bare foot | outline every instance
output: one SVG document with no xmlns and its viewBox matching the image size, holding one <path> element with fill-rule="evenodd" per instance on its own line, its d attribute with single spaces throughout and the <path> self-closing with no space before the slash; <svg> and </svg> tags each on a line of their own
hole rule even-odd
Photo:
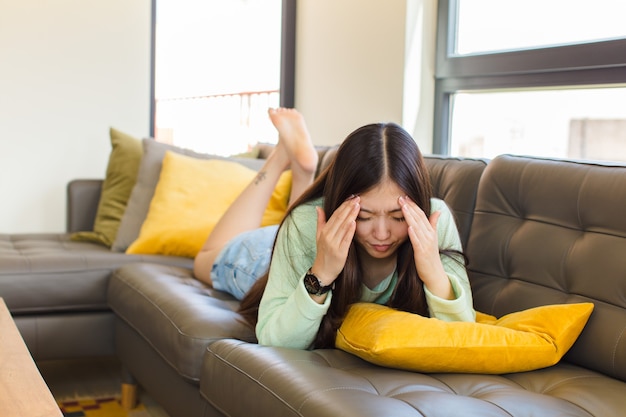
<svg viewBox="0 0 626 417">
<path fill-rule="evenodd" d="M 279 138 L 277 148 L 283 147 L 289 157 L 292 169 L 304 173 L 314 174 L 317 167 L 318 159 L 318 154 L 311 141 L 303 116 L 296 109 L 281 108 L 276 109 L 269 109 L 268 113 L 271 120 L 278 132 Z"/>
</svg>

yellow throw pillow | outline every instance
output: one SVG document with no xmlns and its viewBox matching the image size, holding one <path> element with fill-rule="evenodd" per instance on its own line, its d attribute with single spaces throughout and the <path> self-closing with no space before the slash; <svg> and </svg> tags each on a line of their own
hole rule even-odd
<svg viewBox="0 0 626 417">
<path fill-rule="evenodd" d="M 110 154 L 105 177 L 102 186 L 101 194 L 93 227 L 93 231 L 86 231 L 76 232 L 71 235 L 71 240 L 95 242 L 110 247 L 114 242 L 132 190 L 135 184 L 143 153 L 141 140 L 110 127 L 110 137 L 112 149 Z"/>
<path fill-rule="evenodd" d="M 420 372 L 447 372 L 496 374 L 527 371 L 555 365 L 575 342 L 585 325 L 593 309 L 593 303 L 547 305 L 509 314 L 499 319 L 477 312 L 477 322 L 448 322 L 392 309 L 388 307 L 369 303 L 358 303 L 351 307 L 337 334 L 336 347 L 377 365 Z"/>
<path fill-rule="evenodd" d="M 199 159 L 176 153 L 167 150 L 164 158 L 161 172 L 149 210 L 138 237 L 125 252 L 131 254 L 159 254 L 193 258 L 199 251 L 217 222 L 226 210 L 242 191 L 256 177 L 257 172 L 233 161 Z M 286 211 L 291 187 L 291 171 L 286 171 L 281 177 L 266 209 L 262 224 L 264 226 L 280 223 Z"/>
</svg>

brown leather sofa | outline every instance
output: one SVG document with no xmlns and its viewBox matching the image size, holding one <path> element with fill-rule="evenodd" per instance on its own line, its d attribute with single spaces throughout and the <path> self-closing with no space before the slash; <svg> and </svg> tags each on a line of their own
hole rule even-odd
<svg viewBox="0 0 626 417">
<path fill-rule="evenodd" d="M 626 407 L 626 259 L 622 252 L 626 247 L 626 166 L 506 156 L 489 161 L 440 157 L 427 157 L 436 195 L 444 199 L 455 213 L 467 255 L 476 309 L 497 316 L 544 304 L 592 301 L 596 307 L 581 336 L 560 363 L 547 369 L 507 375 L 423 374 L 378 367 L 340 350 L 301 351 L 255 345 L 254 333 L 236 315 L 237 302 L 227 295 L 204 286 L 192 277 L 189 259 L 162 257 L 135 257 L 113 253 L 96 245 L 68 241 L 66 235 L 0 235 L 0 296 L 4 297 L 36 358 L 67 357 L 116 353 L 135 380 L 173 416 L 622 416 Z M 98 196 L 99 181 L 77 181 L 70 186 L 68 230 L 84 230 L 92 224 Z"/>
<path fill-rule="evenodd" d="M 210 345 L 203 366 L 203 374 L 220 375 L 219 383 L 201 379 L 201 394 L 225 415 L 323 416 L 587 416 L 626 416 L 626 217 L 622 214 L 626 203 L 626 167 L 509 156 L 501 156 L 491 161 L 481 176 L 466 251 L 470 261 L 469 270 L 477 310 L 500 316 L 510 312 L 553 303 L 594 302 L 595 309 L 582 334 L 564 359 L 554 367 L 528 372 L 500 375 L 446 374 L 420 374 L 376 367 L 338 350 L 306 351 L 270 348 L 234 340 L 221 340 Z"/>
</svg>

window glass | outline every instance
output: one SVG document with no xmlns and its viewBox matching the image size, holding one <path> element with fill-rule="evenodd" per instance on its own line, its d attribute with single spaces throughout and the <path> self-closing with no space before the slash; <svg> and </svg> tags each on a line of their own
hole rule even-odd
<svg viewBox="0 0 626 417">
<path fill-rule="evenodd" d="M 155 51 L 155 133 L 157 140 L 200 151 L 222 155 L 229 155 L 244 152 L 258 142 L 276 142 L 276 134 L 267 116 L 267 108 L 279 106 L 281 34 L 281 0 L 156 0 Z"/>
<path fill-rule="evenodd" d="M 623 21 L 626 14 L 626 1 L 620 0 L 458 0 L 457 22 L 454 53 L 462 55 L 467 54 L 551 46 L 626 37 L 626 26 Z"/>
<path fill-rule="evenodd" d="M 503 153 L 582 159 L 626 161 L 626 105 L 626 87 L 613 88 L 565 89 L 520 91 L 456 93 L 452 95 L 452 108 L 450 154 L 459 156 L 492 158 Z"/>
</svg>

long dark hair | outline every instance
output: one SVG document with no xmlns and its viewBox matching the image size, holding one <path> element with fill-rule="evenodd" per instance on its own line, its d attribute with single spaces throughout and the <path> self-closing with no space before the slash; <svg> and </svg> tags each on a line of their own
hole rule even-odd
<svg viewBox="0 0 626 417">
<path fill-rule="evenodd" d="M 285 219 L 294 207 L 323 196 L 324 211 L 327 219 L 350 195 L 364 193 L 389 178 L 426 213 L 430 215 L 432 191 L 430 179 L 421 152 L 412 137 L 401 127 L 393 123 L 365 125 L 351 133 L 338 148 L 335 158 L 303 195 L 292 206 Z M 314 348 L 333 347 L 337 331 L 350 305 L 360 300 L 362 271 L 354 241 L 350 249 L 344 269 L 336 280 L 329 310 L 323 319 L 314 342 Z M 387 304 L 391 307 L 425 316 L 429 315 L 422 282 L 416 270 L 411 243 L 408 238 L 398 249 L 397 256 L 398 282 Z M 258 308 L 268 277 L 266 273 L 251 289 L 243 299 L 239 311 L 251 325 L 256 325 Z"/>
</svg>

